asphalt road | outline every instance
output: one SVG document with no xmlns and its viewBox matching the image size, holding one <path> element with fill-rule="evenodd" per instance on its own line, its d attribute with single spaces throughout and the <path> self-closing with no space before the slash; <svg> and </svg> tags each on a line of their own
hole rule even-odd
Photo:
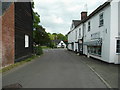
<svg viewBox="0 0 120 90">
<path fill-rule="evenodd" d="M 69 52 L 69 51 L 62 49 L 53 49 L 51 50 L 45 50 L 45 53 L 39 58 L 29 63 L 30 64 L 23 65 L 20 67 L 16 68 L 13 70 L 3 75 L 3 86 L 16 83 L 20 83 L 23 87 L 24 88 L 107 88 L 106 86 L 92 70 L 85 64 L 81 62 L 81 60 L 80 56 L 78 56 Z"/>
</svg>

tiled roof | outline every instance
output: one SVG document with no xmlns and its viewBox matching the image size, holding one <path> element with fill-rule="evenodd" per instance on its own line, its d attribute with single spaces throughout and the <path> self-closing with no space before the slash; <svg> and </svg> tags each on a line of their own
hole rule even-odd
<svg viewBox="0 0 120 90">
<path fill-rule="evenodd" d="M 82 20 L 73 20 L 73 25 L 74 23 L 75 27 L 79 25 L 81 21 Z"/>
</svg>

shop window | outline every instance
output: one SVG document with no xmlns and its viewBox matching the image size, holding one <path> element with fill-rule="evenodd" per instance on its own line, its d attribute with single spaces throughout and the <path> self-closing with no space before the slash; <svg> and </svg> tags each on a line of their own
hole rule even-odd
<svg viewBox="0 0 120 90">
<path fill-rule="evenodd" d="M 95 55 L 101 56 L 101 46 L 88 46 L 88 53 Z"/>
</svg>

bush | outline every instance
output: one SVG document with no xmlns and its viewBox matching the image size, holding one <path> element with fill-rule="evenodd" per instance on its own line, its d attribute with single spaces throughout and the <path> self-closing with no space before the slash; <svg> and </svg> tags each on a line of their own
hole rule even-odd
<svg viewBox="0 0 120 90">
<path fill-rule="evenodd" d="M 54 48 L 54 43 L 50 43 L 48 47 L 53 48 Z"/>
<path fill-rule="evenodd" d="M 43 54 L 43 50 L 42 50 L 41 46 L 35 46 L 34 49 L 34 53 L 37 55 L 39 55 Z"/>
</svg>

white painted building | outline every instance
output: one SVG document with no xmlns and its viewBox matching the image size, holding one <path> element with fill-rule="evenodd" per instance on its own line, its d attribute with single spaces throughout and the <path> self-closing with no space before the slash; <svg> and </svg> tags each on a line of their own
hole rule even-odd
<svg viewBox="0 0 120 90">
<path fill-rule="evenodd" d="M 66 48 L 66 44 L 62 41 L 61 40 L 57 46 L 57 48 Z"/>
<path fill-rule="evenodd" d="M 88 16 L 87 17 L 87 12 L 82 12 L 81 15 L 81 20 L 73 20 L 72 23 L 70 30 L 71 31 L 67 34 L 68 36 L 68 49 L 74 51 L 78 52 L 78 53 L 87 55 L 89 58 L 90 56 L 101 60 L 109 63 L 113 63 L 117 64 L 120 63 L 119 59 L 120 57 L 120 0 L 113 0 L 109 2 L 105 2 L 103 5 L 100 6 Z M 78 22 L 77 24 L 75 23 Z"/>
</svg>

